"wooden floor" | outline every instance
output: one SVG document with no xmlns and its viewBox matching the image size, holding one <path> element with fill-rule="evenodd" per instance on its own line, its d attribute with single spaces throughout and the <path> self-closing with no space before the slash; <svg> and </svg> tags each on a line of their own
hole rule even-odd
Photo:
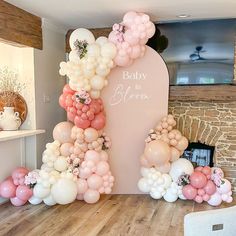
<svg viewBox="0 0 236 236">
<path fill-rule="evenodd" d="M 27 236 L 34 235 L 67 235 L 77 235 L 81 236 L 100 235 L 119 236 L 130 235 L 144 236 L 142 235 L 176 236 L 183 235 L 183 219 L 186 214 L 193 211 L 199 211 L 213 209 L 217 209 L 205 204 L 198 204 L 191 201 L 183 201 L 179 200 L 174 203 L 168 203 L 163 200 L 154 200 L 145 195 L 115 195 L 111 196 L 103 196 L 99 202 L 92 205 L 86 204 L 81 201 L 77 201 L 69 205 L 63 206 L 58 205 L 51 207 L 41 204 L 36 206 L 28 205 L 20 207 L 14 207 L 8 203 L 0 206 L 0 235 L 10 235 L 14 236 L 21 235 Z M 230 204 L 222 204 L 220 208 L 227 207 L 235 205 L 236 201 Z"/>
</svg>

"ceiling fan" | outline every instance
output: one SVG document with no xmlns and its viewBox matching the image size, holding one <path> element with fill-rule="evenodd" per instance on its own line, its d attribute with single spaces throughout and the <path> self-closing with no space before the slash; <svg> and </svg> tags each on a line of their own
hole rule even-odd
<svg viewBox="0 0 236 236">
<path fill-rule="evenodd" d="M 194 53 L 190 54 L 189 58 L 190 58 L 191 61 L 196 62 L 194 61 L 199 61 L 206 60 L 205 58 L 200 55 L 205 52 L 207 51 L 203 50 L 203 46 L 197 46 L 195 49 Z"/>
</svg>

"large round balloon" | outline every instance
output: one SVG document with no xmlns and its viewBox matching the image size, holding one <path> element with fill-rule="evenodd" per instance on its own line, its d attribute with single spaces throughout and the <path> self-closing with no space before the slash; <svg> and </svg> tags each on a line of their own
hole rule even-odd
<svg viewBox="0 0 236 236">
<path fill-rule="evenodd" d="M 169 161 L 171 157 L 171 153 L 169 145 L 163 141 L 159 140 L 155 140 L 146 144 L 146 146 L 144 152 L 145 157 L 150 164 L 154 166 L 162 165 Z"/>
<path fill-rule="evenodd" d="M 197 171 L 193 173 L 192 173 L 190 177 L 190 182 L 193 187 L 196 188 L 200 189 L 206 186 L 207 182 L 207 177 L 201 172 Z"/>
<path fill-rule="evenodd" d="M 186 174 L 190 175 L 192 174 L 194 170 L 193 166 L 191 162 L 184 158 L 181 158 L 171 164 L 171 168 L 169 173 L 173 180 L 176 182 L 181 175 Z"/>
<path fill-rule="evenodd" d="M 77 193 L 77 185 L 73 180 L 64 178 L 61 178 L 52 186 L 51 191 L 52 198 L 54 199 L 56 203 L 64 205 L 72 202 L 76 199 Z"/>
<path fill-rule="evenodd" d="M 61 143 L 72 143 L 73 141 L 73 139 L 71 137 L 71 129 L 73 128 L 73 124 L 70 122 L 62 122 L 58 123 L 55 127 L 53 131 L 53 136 L 54 140 L 58 140 Z"/>
<path fill-rule="evenodd" d="M 83 28 L 79 28 L 75 30 L 74 30 L 70 36 L 69 42 L 70 46 L 70 47 L 72 50 L 76 49 L 76 48 L 75 44 L 76 40 L 81 41 L 85 41 L 89 44 L 91 44 L 95 42 L 95 40 L 94 36 L 91 31 L 88 30 Z"/>
</svg>

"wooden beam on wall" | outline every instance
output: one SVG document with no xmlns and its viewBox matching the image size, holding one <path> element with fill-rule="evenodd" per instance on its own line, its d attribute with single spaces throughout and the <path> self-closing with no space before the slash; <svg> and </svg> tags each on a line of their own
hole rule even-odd
<svg viewBox="0 0 236 236">
<path fill-rule="evenodd" d="M 15 6 L 4 1 L 0 1 L 0 40 L 8 42 L 12 44 L 27 46 L 39 49 L 42 49 L 43 45 L 42 44 L 42 37 L 41 18 L 31 14 Z"/>
<path fill-rule="evenodd" d="M 172 101 L 225 101 L 236 101 L 236 86 L 234 85 L 203 85 L 199 86 L 197 85 L 193 86 L 187 85 L 185 86 L 170 86 L 169 96 L 169 100 Z"/>
<path fill-rule="evenodd" d="M 113 30 L 110 28 L 99 28 L 95 29 L 88 29 L 94 34 L 95 38 L 97 38 L 101 36 L 103 36 L 108 37 L 109 33 Z M 71 34 L 74 30 L 72 29 L 68 31 L 66 35 L 66 52 L 70 52 L 71 50 L 69 44 L 69 39 Z"/>
</svg>

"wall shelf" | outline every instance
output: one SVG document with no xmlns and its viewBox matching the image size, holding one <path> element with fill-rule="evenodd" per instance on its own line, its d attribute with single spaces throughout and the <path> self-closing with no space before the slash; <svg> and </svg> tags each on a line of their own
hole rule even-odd
<svg viewBox="0 0 236 236">
<path fill-rule="evenodd" d="M 24 130 L 8 131 L 0 131 L 0 142 L 5 141 L 21 138 L 22 138 L 26 137 L 40 134 L 45 133 L 45 130 L 38 129 L 40 130 Z"/>
</svg>

